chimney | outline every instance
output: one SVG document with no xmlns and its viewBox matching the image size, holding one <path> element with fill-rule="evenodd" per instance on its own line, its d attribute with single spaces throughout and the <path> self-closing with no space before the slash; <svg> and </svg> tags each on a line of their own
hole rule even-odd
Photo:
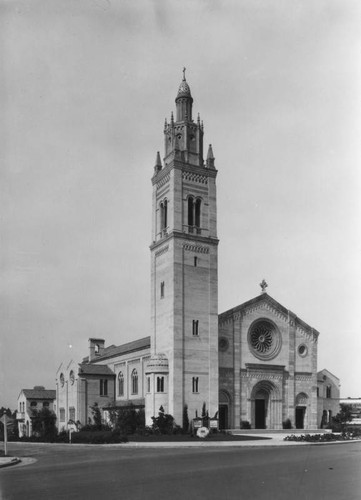
<svg viewBox="0 0 361 500">
<path fill-rule="evenodd" d="M 98 357 L 101 356 L 104 350 L 104 343 L 105 343 L 104 339 L 94 338 L 90 338 L 89 341 L 89 361 L 92 361 Z"/>
</svg>

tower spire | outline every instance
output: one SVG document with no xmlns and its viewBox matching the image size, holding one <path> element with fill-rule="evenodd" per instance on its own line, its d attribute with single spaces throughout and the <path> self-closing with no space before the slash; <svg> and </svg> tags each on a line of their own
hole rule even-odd
<svg viewBox="0 0 361 500">
<path fill-rule="evenodd" d="M 190 88 L 186 80 L 185 73 L 186 69 L 184 66 L 183 71 L 183 78 L 178 89 L 177 96 L 175 100 L 177 108 L 176 115 L 176 121 L 179 122 L 184 121 L 188 122 L 188 121 L 192 122 L 192 109 L 193 97 L 192 99 Z"/>
</svg>

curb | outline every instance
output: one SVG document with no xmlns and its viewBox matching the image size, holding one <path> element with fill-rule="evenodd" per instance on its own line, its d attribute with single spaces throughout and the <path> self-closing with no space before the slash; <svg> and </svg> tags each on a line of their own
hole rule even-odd
<svg viewBox="0 0 361 500">
<path fill-rule="evenodd" d="M 3 463 L 0 462 L 0 468 L 3 468 L 19 464 L 22 461 L 19 458 L 15 457 L 11 458 L 10 456 L 8 460 Z M 5 456 L 4 458 L 6 458 Z"/>
</svg>

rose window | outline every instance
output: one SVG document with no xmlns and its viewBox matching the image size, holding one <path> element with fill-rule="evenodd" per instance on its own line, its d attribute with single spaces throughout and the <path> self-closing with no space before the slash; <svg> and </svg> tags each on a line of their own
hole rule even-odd
<svg viewBox="0 0 361 500">
<path fill-rule="evenodd" d="M 265 320 L 254 322 L 249 331 L 248 338 L 249 345 L 253 353 L 257 358 L 266 360 L 274 358 L 278 353 L 281 347 L 281 338 L 278 330 L 273 323 Z"/>
</svg>

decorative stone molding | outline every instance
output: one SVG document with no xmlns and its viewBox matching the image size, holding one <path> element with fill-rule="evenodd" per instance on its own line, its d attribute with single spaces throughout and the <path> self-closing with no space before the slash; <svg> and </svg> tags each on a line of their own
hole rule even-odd
<svg viewBox="0 0 361 500">
<path fill-rule="evenodd" d="M 185 243 L 183 246 L 184 250 L 199 253 L 208 254 L 209 252 L 209 247 L 198 245 L 193 244 L 189 243 Z"/>
<path fill-rule="evenodd" d="M 243 372 L 242 370 L 241 374 L 241 378 L 247 379 L 250 380 L 254 379 L 265 380 L 265 381 L 270 380 L 278 380 L 282 381 L 284 377 L 283 373 L 278 374 L 274 373 L 260 372 L 256 371 L 248 372 Z"/>
<path fill-rule="evenodd" d="M 312 375 L 304 374 L 295 374 L 295 380 L 298 381 L 307 382 L 311 382 L 312 380 Z"/>
<path fill-rule="evenodd" d="M 221 318 L 223 319 L 219 320 L 219 327 L 227 326 L 231 324 L 232 324 L 233 318 L 234 317 L 230 316 L 226 318 Z"/>
<path fill-rule="evenodd" d="M 170 174 L 168 173 L 157 182 L 157 189 L 159 189 L 163 186 L 169 182 L 170 178 Z"/>
<path fill-rule="evenodd" d="M 190 181 L 202 184 L 206 184 L 208 183 L 208 179 L 207 176 L 199 174 L 188 172 L 183 172 L 182 176 L 183 180 Z"/>
<path fill-rule="evenodd" d="M 156 258 L 167 252 L 168 252 L 169 248 L 169 245 L 167 245 L 165 246 L 156 252 L 155 251 L 155 256 Z"/>
</svg>

